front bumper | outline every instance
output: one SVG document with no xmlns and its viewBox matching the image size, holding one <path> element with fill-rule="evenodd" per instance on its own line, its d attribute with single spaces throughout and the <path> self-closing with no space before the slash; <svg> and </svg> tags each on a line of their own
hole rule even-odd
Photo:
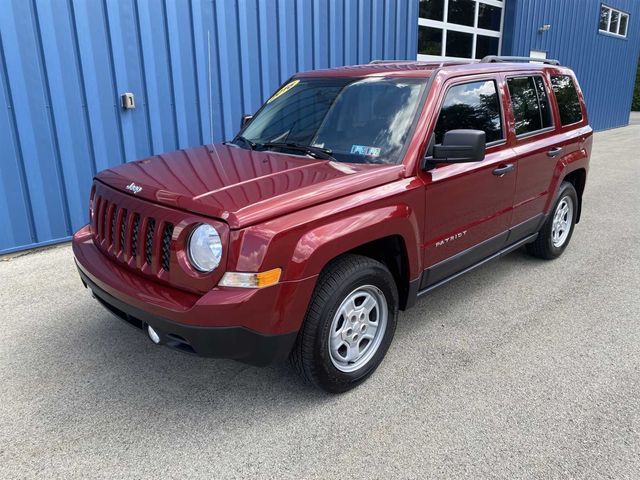
<svg viewBox="0 0 640 480">
<path fill-rule="evenodd" d="M 242 327 L 202 327 L 182 325 L 154 315 L 120 301 L 100 288 L 85 275 L 82 270 L 78 269 L 82 281 L 92 292 L 95 298 L 106 308 L 118 317 L 142 331 L 149 324 L 158 334 L 160 338 L 160 344 L 189 353 L 194 353 L 201 356 L 234 359 L 258 366 L 268 365 L 274 361 L 286 358 L 291 350 L 296 337 L 297 331 L 288 334 L 272 335 L 260 334 Z"/>
<path fill-rule="evenodd" d="M 315 277 L 293 282 L 285 282 L 262 289 L 216 288 L 202 295 L 187 292 L 143 278 L 109 259 L 95 246 L 88 228 L 83 228 L 73 238 L 73 250 L 80 276 L 86 287 L 90 288 L 97 300 L 118 317 L 141 329 L 149 325 L 160 334 L 161 343 L 167 346 L 203 356 L 234 359 L 255 365 L 264 365 L 287 357 L 292 347 L 301 324 L 316 281 Z"/>
</svg>

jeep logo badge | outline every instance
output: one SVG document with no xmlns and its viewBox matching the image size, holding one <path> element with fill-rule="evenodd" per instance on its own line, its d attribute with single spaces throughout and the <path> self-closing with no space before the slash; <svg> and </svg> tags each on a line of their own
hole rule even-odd
<svg viewBox="0 0 640 480">
<path fill-rule="evenodd" d="M 125 188 L 135 194 L 140 193 L 138 192 L 142 191 L 142 187 L 139 186 L 132 182 L 132 183 L 126 186 Z"/>
</svg>

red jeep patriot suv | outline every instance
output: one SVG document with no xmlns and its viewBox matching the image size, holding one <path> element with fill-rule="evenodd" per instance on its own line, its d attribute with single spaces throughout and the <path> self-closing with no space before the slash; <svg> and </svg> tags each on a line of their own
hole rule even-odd
<svg viewBox="0 0 640 480">
<path fill-rule="evenodd" d="M 244 116 L 240 133 L 230 142 L 187 149 L 126 164 L 97 174 L 90 196 L 90 223 L 74 235 L 73 250 L 82 281 L 106 308 L 131 324 L 145 330 L 153 342 L 200 355 L 231 358 L 258 365 L 288 357 L 304 378 L 327 391 L 342 392 L 364 381 L 379 366 L 393 338 L 398 311 L 413 305 L 417 297 L 484 263 L 525 245 L 531 254 L 548 260 L 560 256 L 567 246 L 580 215 L 592 140 L 585 104 L 573 72 L 553 61 L 535 64 L 523 58 L 488 57 L 477 63 L 384 62 L 296 74 L 252 116 Z"/>
</svg>

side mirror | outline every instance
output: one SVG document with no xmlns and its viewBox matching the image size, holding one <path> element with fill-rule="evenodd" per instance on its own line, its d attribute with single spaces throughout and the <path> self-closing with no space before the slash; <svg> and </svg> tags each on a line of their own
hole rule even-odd
<svg viewBox="0 0 640 480">
<path fill-rule="evenodd" d="M 253 116 L 252 114 L 243 114 L 241 117 L 241 129 L 243 128 L 252 120 Z"/>
<path fill-rule="evenodd" d="M 445 132 L 443 139 L 442 144 L 433 146 L 432 158 L 428 159 L 431 163 L 454 163 L 477 162 L 481 161 L 485 158 L 486 140 L 486 136 L 484 131 L 467 129 L 458 129 Z"/>
</svg>

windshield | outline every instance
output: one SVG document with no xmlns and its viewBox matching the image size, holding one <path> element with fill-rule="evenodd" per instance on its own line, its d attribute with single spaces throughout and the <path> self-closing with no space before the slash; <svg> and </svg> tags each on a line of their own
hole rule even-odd
<svg viewBox="0 0 640 480">
<path fill-rule="evenodd" d="M 317 78 L 292 79 L 270 98 L 235 141 L 240 146 L 258 149 L 271 148 L 277 143 L 279 149 L 288 150 L 283 144 L 295 144 L 320 148 L 331 154 L 338 161 L 356 163 L 398 163 L 401 159 L 401 153 L 415 119 L 417 110 L 426 84 L 426 78 Z M 294 152 L 300 154 L 300 148 Z"/>
</svg>

